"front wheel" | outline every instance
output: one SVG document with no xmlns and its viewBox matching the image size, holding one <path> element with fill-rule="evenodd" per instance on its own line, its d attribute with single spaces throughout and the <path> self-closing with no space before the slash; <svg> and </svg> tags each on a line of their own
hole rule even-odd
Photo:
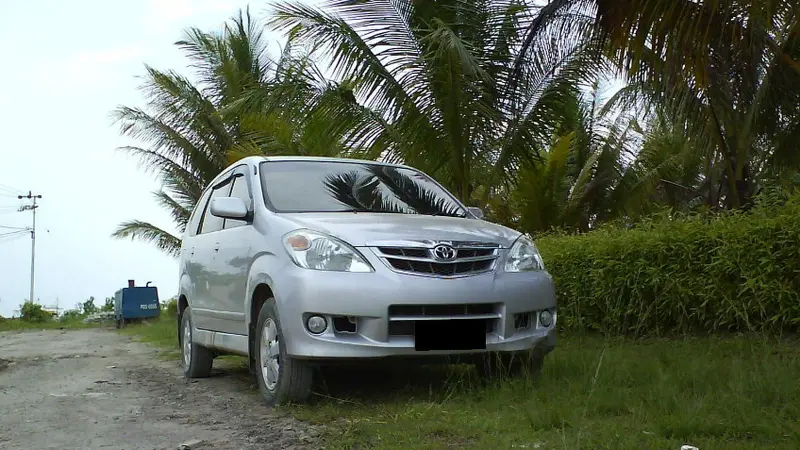
<svg viewBox="0 0 800 450">
<path fill-rule="evenodd" d="M 280 322 L 274 301 L 271 297 L 261 307 L 257 321 L 254 348 L 255 352 L 256 376 L 261 394 L 268 405 L 273 406 L 292 402 L 297 403 L 305 402 L 311 394 L 313 369 L 304 361 L 291 358 L 287 355 Z"/>
<path fill-rule="evenodd" d="M 181 316 L 181 331 L 179 336 L 181 348 L 184 376 L 188 378 L 200 378 L 207 377 L 211 375 L 213 360 L 213 353 L 208 349 L 192 342 L 192 331 L 191 312 L 188 306 L 183 312 Z"/>
</svg>

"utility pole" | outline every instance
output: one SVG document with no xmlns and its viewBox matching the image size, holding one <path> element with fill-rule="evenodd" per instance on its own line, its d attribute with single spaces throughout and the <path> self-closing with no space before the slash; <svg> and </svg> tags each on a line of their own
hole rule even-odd
<svg viewBox="0 0 800 450">
<path fill-rule="evenodd" d="M 41 199 L 43 195 L 33 195 L 31 190 L 26 196 L 18 195 L 19 199 L 27 198 L 32 200 L 32 205 L 24 205 L 19 208 L 19 211 L 31 210 L 33 216 L 31 234 L 31 259 L 30 282 L 30 296 L 29 300 L 31 303 L 35 303 L 34 290 L 35 266 L 35 250 L 36 210 L 38 207 L 36 203 L 37 199 Z"/>
</svg>

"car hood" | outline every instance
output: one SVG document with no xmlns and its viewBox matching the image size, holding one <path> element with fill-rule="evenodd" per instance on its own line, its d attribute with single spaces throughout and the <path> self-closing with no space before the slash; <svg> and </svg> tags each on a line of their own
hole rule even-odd
<svg viewBox="0 0 800 450">
<path fill-rule="evenodd" d="M 515 230 L 483 220 L 441 216 L 431 216 L 411 214 L 369 213 L 351 213 L 293 213 L 280 215 L 302 228 L 306 228 L 332 235 L 358 247 L 371 246 L 378 242 L 397 241 L 427 241 L 436 242 L 441 241 L 493 243 L 505 248 L 510 247 L 521 234 Z"/>
</svg>

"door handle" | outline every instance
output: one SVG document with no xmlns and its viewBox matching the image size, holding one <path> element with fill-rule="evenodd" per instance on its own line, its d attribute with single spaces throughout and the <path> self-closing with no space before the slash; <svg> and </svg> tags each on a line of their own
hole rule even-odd
<svg viewBox="0 0 800 450">
<path fill-rule="evenodd" d="M 219 251 L 220 247 L 220 243 L 218 242 L 216 242 L 214 247 L 214 251 L 217 252 Z"/>
</svg>

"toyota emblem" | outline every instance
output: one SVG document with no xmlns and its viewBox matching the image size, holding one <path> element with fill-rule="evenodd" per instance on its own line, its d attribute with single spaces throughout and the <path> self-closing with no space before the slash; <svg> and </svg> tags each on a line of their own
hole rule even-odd
<svg viewBox="0 0 800 450">
<path fill-rule="evenodd" d="M 451 261 L 455 259 L 457 254 L 456 249 L 448 245 L 441 244 L 433 247 L 433 253 L 435 258 L 442 261 Z"/>
</svg>

